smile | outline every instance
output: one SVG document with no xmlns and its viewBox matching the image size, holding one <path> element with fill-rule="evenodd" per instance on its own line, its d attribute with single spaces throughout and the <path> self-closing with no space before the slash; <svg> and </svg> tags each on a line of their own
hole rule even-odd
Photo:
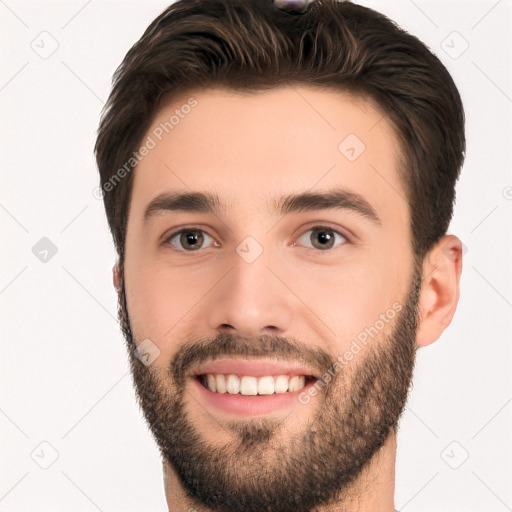
<svg viewBox="0 0 512 512">
<path fill-rule="evenodd" d="M 304 392 L 318 380 L 320 373 L 314 368 L 308 367 L 296 361 L 288 361 L 253 358 L 249 359 L 235 358 L 224 358 L 206 362 L 198 366 L 189 374 L 192 394 L 199 404 L 213 414 L 244 416 L 251 416 L 267 414 L 288 415 L 292 409 L 300 405 L 299 394 Z"/>
<path fill-rule="evenodd" d="M 270 375 L 258 377 L 250 375 L 224 374 L 219 373 L 215 374 L 210 373 L 197 376 L 204 387 L 213 392 L 222 394 L 227 393 L 233 395 L 239 394 L 245 396 L 269 395 L 300 391 L 310 382 L 315 380 L 313 376 L 299 375 L 280 375 L 274 376 Z"/>
</svg>

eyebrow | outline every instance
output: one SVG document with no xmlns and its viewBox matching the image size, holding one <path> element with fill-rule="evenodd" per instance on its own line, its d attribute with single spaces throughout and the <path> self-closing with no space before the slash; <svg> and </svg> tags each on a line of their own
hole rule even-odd
<svg viewBox="0 0 512 512">
<path fill-rule="evenodd" d="M 331 190 L 315 192 L 305 192 L 283 196 L 272 200 L 269 204 L 269 212 L 276 215 L 284 215 L 290 213 L 320 210 L 325 209 L 338 209 L 351 211 L 377 225 L 382 224 L 375 210 L 367 200 L 361 195 L 342 188 L 336 188 Z M 153 199 L 145 209 L 144 218 L 144 224 L 152 218 L 170 211 L 181 211 L 197 213 L 211 213 L 217 215 L 227 208 L 223 205 L 217 195 L 209 192 L 173 192 L 161 194 Z"/>
</svg>

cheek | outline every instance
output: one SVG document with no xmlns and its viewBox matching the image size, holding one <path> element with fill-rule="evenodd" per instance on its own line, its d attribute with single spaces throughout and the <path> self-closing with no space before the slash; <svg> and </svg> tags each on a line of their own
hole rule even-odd
<svg viewBox="0 0 512 512">
<path fill-rule="evenodd" d="M 194 303 L 193 287 L 188 286 L 183 273 L 171 272 L 163 272 L 154 267 L 133 264 L 133 268 L 138 270 L 132 272 L 128 270 L 125 276 L 128 308 L 133 333 L 136 343 L 148 338 L 158 347 L 163 357 L 158 360 L 166 361 L 174 351 L 174 347 L 167 342 L 171 339 L 175 339 L 181 323 L 186 320 L 186 315 Z"/>
<path fill-rule="evenodd" d="M 195 269 L 184 266 L 180 267 L 167 262 L 156 259 L 133 258 L 126 270 L 127 295 L 128 307 L 133 334 L 136 342 L 149 338 L 160 350 L 160 356 L 155 362 L 156 366 L 163 366 L 167 364 L 181 344 L 202 334 L 214 334 L 206 330 L 204 322 L 205 316 L 200 309 L 205 307 L 205 298 L 225 269 L 198 265 Z"/>
<path fill-rule="evenodd" d="M 296 294 L 304 298 L 304 302 L 322 321 L 327 327 L 325 334 L 335 342 L 336 350 L 341 353 L 350 345 L 351 341 L 359 335 L 366 328 L 372 325 L 378 320 L 381 313 L 386 313 L 396 299 L 390 291 L 392 284 L 379 274 L 380 270 L 361 265 L 347 268 L 330 269 L 328 273 L 317 269 L 313 279 L 313 268 L 306 278 L 304 273 L 298 274 L 294 280 Z M 310 314 L 305 309 L 304 314 Z"/>
</svg>

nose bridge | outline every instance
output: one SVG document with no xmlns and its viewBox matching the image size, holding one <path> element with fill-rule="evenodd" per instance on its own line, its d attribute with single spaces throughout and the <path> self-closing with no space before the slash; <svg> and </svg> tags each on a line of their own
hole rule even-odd
<svg viewBox="0 0 512 512">
<path fill-rule="evenodd" d="M 241 335 L 248 336 L 256 336 L 270 330 L 275 334 L 283 333 L 289 329 L 293 320 L 293 296 L 286 287 L 276 275 L 282 266 L 279 260 L 279 252 L 278 248 L 265 247 L 252 236 L 247 236 L 236 248 L 229 259 L 228 264 L 231 269 L 214 290 L 210 301 L 209 318 L 210 327 L 217 330 L 234 329 Z"/>
<path fill-rule="evenodd" d="M 259 295 L 263 300 L 267 294 L 268 298 L 280 295 L 276 285 L 276 278 L 268 268 L 278 267 L 279 263 L 276 249 L 272 249 L 269 244 L 265 244 L 265 249 L 253 236 L 248 236 L 236 247 L 232 260 L 232 280 L 233 292 L 240 293 L 245 295 L 258 297 Z"/>
</svg>

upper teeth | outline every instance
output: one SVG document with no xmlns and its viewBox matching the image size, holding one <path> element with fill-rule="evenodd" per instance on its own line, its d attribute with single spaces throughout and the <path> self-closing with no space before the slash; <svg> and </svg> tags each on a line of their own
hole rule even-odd
<svg viewBox="0 0 512 512">
<path fill-rule="evenodd" d="M 302 389 L 305 385 L 306 378 L 304 375 L 300 376 L 291 376 L 285 375 L 256 377 L 252 376 L 239 376 L 235 374 L 206 374 L 205 382 L 208 389 L 213 392 L 234 394 L 251 395 L 270 395 L 276 393 L 294 392 Z"/>
</svg>

